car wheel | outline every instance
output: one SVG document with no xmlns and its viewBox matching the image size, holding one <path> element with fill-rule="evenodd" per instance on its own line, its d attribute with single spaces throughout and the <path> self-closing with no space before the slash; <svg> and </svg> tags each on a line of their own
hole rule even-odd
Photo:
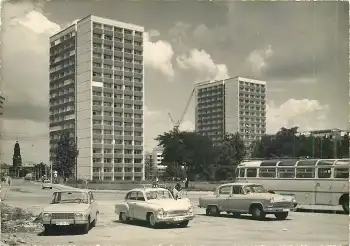
<svg viewBox="0 0 350 246">
<path fill-rule="evenodd" d="M 123 222 L 126 222 L 130 220 L 130 219 L 126 214 L 125 212 L 121 212 L 119 216 L 119 220 Z"/>
<path fill-rule="evenodd" d="M 288 216 L 288 212 L 281 212 L 273 214 L 275 215 L 276 219 L 281 220 L 285 220 Z"/>
<path fill-rule="evenodd" d="M 44 235 L 50 235 L 52 232 L 52 226 L 50 225 L 44 225 Z"/>
<path fill-rule="evenodd" d="M 261 220 L 265 218 L 266 216 L 266 214 L 265 214 L 260 206 L 255 206 L 251 208 L 251 213 L 253 218 L 256 219 Z"/>
<path fill-rule="evenodd" d="M 344 199 L 344 200 L 341 205 L 342 205 L 342 207 L 345 213 L 348 214 L 349 214 L 349 199 L 347 198 L 348 199 Z"/>
<path fill-rule="evenodd" d="M 88 218 L 88 224 L 87 222 L 84 226 L 83 224 L 82 231 L 82 233 L 85 234 L 87 234 L 89 231 L 91 224 L 90 219 L 90 215 Z"/>
<path fill-rule="evenodd" d="M 184 222 L 179 223 L 179 227 L 184 228 L 188 226 L 189 222 L 189 220 L 185 220 L 187 221 L 182 221 Z"/>
<path fill-rule="evenodd" d="M 152 213 L 149 214 L 147 219 L 150 227 L 152 228 L 156 228 L 158 227 L 158 223 L 156 222 L 156 218 L 154 214 Z"/>
<path fill-rule="evenodd" d="M 96 212 L 96 215 L 95 220 L 91 223 L 91 227 L 95 227 L 97 223 L 97 218 L 98 214 Z"/>
<path fill-rule="evenodd" d="M 207 210 L 208 214 L 208 215 L 213 216 L 219 216 L 220 214 L 220 212 L 217 206 L 208 206 Z"/>
</svg>

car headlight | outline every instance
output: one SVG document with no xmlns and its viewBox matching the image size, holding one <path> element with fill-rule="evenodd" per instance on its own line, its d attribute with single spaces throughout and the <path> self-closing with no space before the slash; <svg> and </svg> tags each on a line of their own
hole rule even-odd
<svg viewBox="0 0 350 246">
<path fill-rule="evenodd" d="M 51 213 L 43 213 L 43 217 L 46 218 L 47 218 L 51 217 Z"/>
<path fill-rule="evenodd" d="M 80 218 L 85 217 L 84 214 L 80 213 L 75 213 L 74 216 L 76 218 Z"/>
<path fill-rule="evenodd" d="M 296 201 L 295 197 L 292 197 L 292 203 L 296 203 Z"/>
<path fill-rule="evenodd" d="M 193 206 L 191 206 L 188 211 L 189 214 L 193 214 L 194 210 Z"/>
<path fill-rule="evenodd" d="M 161 208 L 157 210 L 157 214 L 160 215 L 164 215 L 165 213 L 164 209 Z"/>
<path fill-rule="evenodd" d="M 274 204 L 275 203 L 274 198 L 272 198 L 269 200 L 268 207 L 272 207 Z"/>
</svg>

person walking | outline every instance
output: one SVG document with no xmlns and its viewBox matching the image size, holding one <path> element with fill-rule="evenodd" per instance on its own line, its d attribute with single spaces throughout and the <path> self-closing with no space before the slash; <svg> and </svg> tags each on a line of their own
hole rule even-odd
<svg viewBox="0 0 350 246">
<path fill-rule="evenodd" d="M 186 178 L 185 183 L 185 193 L 187 197 L 187 194 L 189 182 L 188 178 Z"/>
<path fill-rule="evenodd" d="M 8 180 L 8 185 L 11 186 L 11 179 L 9 175 Z"/>
</svg>

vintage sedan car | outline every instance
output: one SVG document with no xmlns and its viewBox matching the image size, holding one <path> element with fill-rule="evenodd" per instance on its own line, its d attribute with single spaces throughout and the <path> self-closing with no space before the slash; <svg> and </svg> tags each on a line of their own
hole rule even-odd
<svg viewBox="0 0 350 246">
<path fill-rule="evenodd" d="M 44 181 L 43 179 L 42 185 L 42 189 L 47 189 L 45 188 L 52 189 L 53 186 L 52 185 L 51 180 L 47 179 L 45 179 Z"/>
<path fill-rule="evenodd" d="M 235 216 L 239 216 L 242 214 L 251 214 L 256 219 L 263 219 L 268 214 L 274 214 L 277 219 L 282 220 L 286 219 L 290 211 L 294 210 L 295 198 L 290 196 L 284 196 L 267 191 L 262 185 L 253 183 L 229 183 L 218 186 L 213 195 L 204 196 L 199 198 L 199 207 L 206 208 L 206 215 L 218 216 L 222 212 L 232 213 Z"/>
<path fill-rule="evenodd" d="M 174 198 L 168 189 L 162 188 L 137 188 L 129 191 L 126 195 L 124 201 L 121 202 L 115 205 L 115 213 L 119 216 L 119 220 L 126 222 L 131 219 L 147 221 L 152 228 L 157 228 L 161 223 L 172 224 L 176 224 L 182 227 L 186 227 L 190 221 L 195 217 L 192 204 L 188 198 L 182 198 L 174 199 Z"/>
<path fill-rule="evenodd" d="M 51 204 L 45 208 L 42 213 L 42 222 L 45 229 L 45 233 L 48 234 L 53 231 L 58 227 L 67 227 L 72 226 L 79 229 L 84 234 L 88 233 L 89 229 L 95 226 L 97 222 L 98 208 L 97 203 L 94 198 L 92 192 L 87 190 L 80 190 L 63 190 L 54 192 Z"/>
</svg>

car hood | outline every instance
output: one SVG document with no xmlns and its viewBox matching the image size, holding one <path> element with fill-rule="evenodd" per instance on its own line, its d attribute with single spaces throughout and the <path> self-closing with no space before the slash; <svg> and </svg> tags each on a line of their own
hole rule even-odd
<svg viewBox="0 0 350 246">
<path fill-rule="evenodd" d="M 189 199 L 185 198 L 184 199 L 172 200 L 173 199 L 163 200 L 152 200 L 148 201 L 148 205 L 149 204 L 162 208 L 166 211 L 177 210 L 188 210 L 191 206 Z"/>
<path fill-rule="evenodd" d="M 292 196 L 284 196 L 279 194 L 265 193 L 251 193 L 246 195 L 249 197 L 259 199 L 272 199 L 276 202 L 288 202 L 286 201 L 292 202 L 293 198 Z"/>
<path fill-rule="evenodd" d="M 46 207 L 46 208 L 42 211 L 47 213 L 48 212 L 52 213 L 61 212 L 75 213 L 82 212 L 86 211 L 89 207 L 89 204 L 85 204 L 81 203 L 82 204 L 74 203 L 66 203 L 64 204 L 52 204 Z"/>
</svg>

